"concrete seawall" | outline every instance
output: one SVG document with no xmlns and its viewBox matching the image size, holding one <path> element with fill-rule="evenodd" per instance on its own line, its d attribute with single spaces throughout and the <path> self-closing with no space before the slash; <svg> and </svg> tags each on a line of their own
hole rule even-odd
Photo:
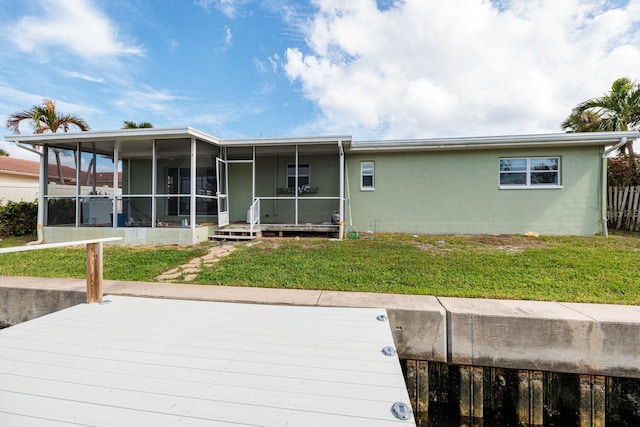
<svg viewBox="0 0 640 427">
<path fill-rule="evenodd" d="M 104 294 L 246 303 L 357 307 L 383 307 L 387 310 L 399 358 L 461 365 L 640 378 L 640 306 L 632 306 L 455 298 L 386 294 L 188 285 L 136 282 L 104 281 Z M 12 325 L 83 302 L 85 297 L 85 280 L 70 279 L 0 276 L 0 325 Z"/>
</svg>

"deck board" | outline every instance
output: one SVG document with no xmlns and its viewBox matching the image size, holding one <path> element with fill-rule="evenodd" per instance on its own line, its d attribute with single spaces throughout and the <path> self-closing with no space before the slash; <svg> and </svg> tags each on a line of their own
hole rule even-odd
<svg viewBox="0 0 640 427">
<path fill-rule="evenodd" d="M 381 354 L 382 347 L 394 346 L 388 322 L 375 320 L 379 314 L 386 314 L 384 309 L 367 309 L 257 305 L 124 297 L 112 296 L 109 304 L 83 304 L 0 331 L 0 426 L 77 425 L 105 426 L 114 425 L 177 425 L 318 426 L 335 425 L 364 426 L 415 425 L 414 420 L 402 421 L 392 416 L 391 407 L 395 401 L 409 402 L 398 358 Z"/>
</svg>

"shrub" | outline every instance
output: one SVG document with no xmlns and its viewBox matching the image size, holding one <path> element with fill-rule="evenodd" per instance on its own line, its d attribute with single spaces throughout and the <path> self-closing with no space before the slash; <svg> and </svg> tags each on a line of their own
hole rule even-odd
<svg viewBox="0 0 640 427">
<path fill-rule="evenodd" d="M 640 156 L 630 157 L 625 155 L 623 156 L 614 157 L 608 159 L 608 186 L 635 186 L 640 185 Z"/>
<path fill-rule="evenodd" d="M 37 224 L 37 202 L 16 202 L 10 201 L 5 204 L 0 206 L 0 235 L 9 236 L 21 236 L 35 233 Z"/>
</svg>

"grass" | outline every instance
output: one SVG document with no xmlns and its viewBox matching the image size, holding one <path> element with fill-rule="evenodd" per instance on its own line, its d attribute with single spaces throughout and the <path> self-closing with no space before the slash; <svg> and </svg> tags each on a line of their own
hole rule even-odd
<svg viewBox="0 0 640 427">
<path fill-rule="evenodd" d="M 158 247 L 137 247 L 105 246 L 103 254 L 103 274 L 105 279 L 139 281 L 154 281 L 159 274 L 171 268 L 187 262 L 191 259 L 205 254 L 206 250 L 203 246 L 187 247 L 168 246 Z M 6 254 L 0 254 L 0 275 L 82 278 L 86 277 L 86 250 L 84 246 L 54 249 L 50 249 Z M 22 245 L 34 240 L 34 236 L 24 238 L 10 238 L 0 241 L 0 247 L 6 247 Z"/>
<path fill-rule="evenodd" d="M 271 240 L 237 251 L 214 268 L 201 272 L 195 281 L 202 284 L 219 284 L 239 286 L 402 293 L 460 297 L 522 299 L 631 304 L 640 304 L 640 237 L 620 235 L 608 237 L 550 237 L 530 238 L 522 236 L 432 236 L 384 235 L 371 238 L 338 242 L 323 240 Z"/>
<path fill-rule="evenodd" d="M 279 288 L 382 292 L 462 297 L 520 299 L 626 304 L 640 304 L 640 235 L 618 234 L 607 237 L 545 237 L 533 238 L 521 236 L 451 236 L 378 234 L 357 240 L 333 241 L 322 239 L 266 239 L 250 246 L 240 245 L 237 250 L 214 266 L 199 273 L 193 283 Z M 152 281 L 163 271 L 181 264 L 194 257 L 204 254 L 208 245 L 191 247 L 104 247 L 105 279 Z M 84 248 L 66 248 L 0 255 L 0 275 L 27 275 L 57 277 L 84 277 L 85 261 Z M 0 241 L 0 246 L 10 246 L 6 241 Z"/>
</svg>

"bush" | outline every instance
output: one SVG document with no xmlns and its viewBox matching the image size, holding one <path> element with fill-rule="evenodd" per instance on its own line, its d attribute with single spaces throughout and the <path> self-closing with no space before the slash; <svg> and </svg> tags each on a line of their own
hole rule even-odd
<svg viewBox="0 0 640 427">
<path fill-rule="evenodd" d="M 36 233 L 37 219 L 37 202 L 17 202 L 9 201 L 4 205 L 0 205 L 0 235 L 7 236 L 20 236 L 32 234 Z"/>
<path fill-rule="evenodd" d="M 636 156 L 632 158 L 626 155 L 615 157 L 608 159 L 608 186 L 636 186 L 640 185 L 640 157 Z"/>
</svg>

